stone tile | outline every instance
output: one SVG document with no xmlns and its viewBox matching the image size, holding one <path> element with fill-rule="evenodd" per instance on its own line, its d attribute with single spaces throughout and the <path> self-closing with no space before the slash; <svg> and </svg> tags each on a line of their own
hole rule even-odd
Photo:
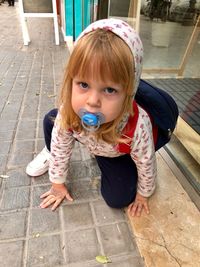
<svg viewBox="0 0 200 267">
<path fill-rule="evenodd" d="M 129 218 L 135 234 L 138 238 L 136 240 L 141 254 L 145 259 L 146 266 L 152 266 L 153 263 L 158 266 L 168 266 L 172 267 L 177 266 L 188 266 L 186 267 L 200 266 L 200 256 L 199 258 L 200 244 L 199 240 L 200 232 L 200 220 L 199 211 L 184 190 L 168 165 L 158 153 L 158 184 L 156 192 L 150 199 L 149 203 L 151 211 L 150 215 L 144 215 L 140 218 Z"/>
<path fill-rule="evenodd" d="M 9 159 L 8 165 L 9 167 L 22 166 L 26 166 L 32 159 L 32 153 L 25 153 L 21 151 L 20 152 L 16 152 L 12 153 Z"/>
<path fill-rule="evenodd" d="M 38 139 L 36 145 L 36 155 L 41 152 L 41 151 L 45 146 L 45 142 L 43 137 L 42 139 Z"/>
<path fill-rule="evenodd" d="M 13 242 L 5 243 L 0 243 L 0 266 L 6 266 L 4 267 L 10 266 L 15 267 L 24 266 L 22 265 L 23 249 L 23 241 L 17 241 Z"/>
<path fill-rule="evenodd" d="M 85 163 L 88 169 L 88 176 L 91 178 L 98 176 L 101 176 L 101 172 L 99 168 L 95 158 L 91 158 L 93 159 L 87 160 L 86 159 Z"/>
<path fill-rule="evenodd" d="M 100 235 L 101 235 L 101 239 L 105 253 L 105 254 L 109 256 L 118 254 L 131 252 L 134 256 L 135 251 L 134 250 L 136 246 L 133 242 L 127 223 L 123 222 L 122 223 L 118 223 L 110 225 L 107 225 L 99 227 Z"/>
<path fill-rule="evenodd" d="M 41 236 L 37 238 L 31 239 L 29 240 L 28 249 L 28 261 L 27 265 L 28 267 L 39 266 L 58 266 L 62 264 L 64 260 L 63 261 L 62 250 L 60 240 L 60 236 L 58 235 L 50 235 L 52 236 L 47 236 L 43 237 Z"/>
<path fill-rule="evenodd" d="M 9 141 L 4 141 L 6 142 L 1 142 L 1 146 L 0 155 L 4 155 L 8 154 L 11 146 L 11 142 Z"/>
<path fill-rule="evenodd" d="M 2 132 L 6 134 L 7 133 L 9 132 L 10 133 L 14 132 L 16 125 L 17 121 L 15 120 L 11 120 L 5 119 L 4 121 L 1 117 L 1 122 L 0 137 Z"/>
<path fill-rule="evenodd" d="M 145 266 L 143 261 L 142 261 L 140 257 L 133 257 L 131 258 L 125 259 L 117 261 L 115 259 L 111 262 L 113 263 L 109 263 L 109 267 L 143 267 Z"/>
<path fill-rule="evenodd" d="M 73 179 L 77 179 L 84 178 L 88 176 L 87 168 L 84 162 L 82 161 L 78 161 L 80 162 L 71 162 L 70 165 L 69 176 L 71 180 L 71 178 Z"/>
<path fill-rule="evenodd" d="M 80 149 L 78 148 L 74 148 L 72 154 L 71 158 L 71 162 L 81 161 L 82 159 L 81 152 L 80 154 Z"/>
<path fill-rule="evenodd" d="M 43 139 L 44 139 L 43 123 L 43 119 L 45 115 L 46 114 L 41 114 L 42 118 L 42 119 L 39 120 L 38 125 L 39 123 L 38 129 L 39 127 L 38 132 L 38 136 L 36 137 Z"/>
<path fill-rule="evenodd" d="M 80 148 L 80 150 L 82 157 L 83 160 L 88 160 L 92 158 L 91 154 L 89 152 L 85 146 L 81 145 Z"/>
<path fill-rule="evenodd" d="M 18 103 L 15 107 L 15 105 L 9 105 L 9 106 L 7 105 L 4 109 L 4 110 L 1 116 L 2 116 L 2 119 L 14 120 L 18 120 L 17 119 L 19 115 L 20 106 Z"/>
<path fill-rule="evenodd" d="M 98 200 L 100 201 L 96 201 L 92 202 L 93 207 L 95 212 L 95 216 L 97 224 L 114 223 L 120 221 L 125 221 L 124 210 L 110 208 L 103 200 Z"/>
<path fill-rule="evenodd" d="M 5 172 L 7 160 L 7 155 L 0 155 L 0 172 L 3 173 Z"/>
<path fill-rule="evenodd" d="M 69 263 L 74 262 L 90 260 L 93 260 L 100 253 L 100 249 L 95 229 L 89 229 L 85 230 L 81 230 L 68 232 L 65 235 L 65 244 L 67 257 L 69 258 Z"/>
<path fill-rule="evenodd" d="M 105 267 L 105 264 L 100 265 L 96 260 L 91 260 L 93 261 L 83 261 L 74 263 L 70 263 L 62 267 Z"/>
<path fill-rule="evenodd" d="M 16 187 L 21 186 L 27 186 L 31 184 L 31 177 L 28 176 L 25 172 L 25 168 L 19 168 L 17 169 L 11 170 L 6 173 L 6 174 L 10 177 L 6 178 L 6 182 L 5 184 L 6 188 Z"/>
<path fill-rule="evenodd" d="M 25 139 L 34 139 L 35 136 L 36 120 L 22 120 L 21 122 L 20 120 L 18 127 L 16 135 L 16 139 L 18 140 Z"/>
<path fill-rule="evenodd" d="M 26 231 L 26 216 L 27 216 L 26 212 L 23 211 L 21 212 L 18 211 L 14 213 L 1 214 L 0 212 L 0 240 L 6 239 L 13 238 L 25 237 Z"/>
<path fill-rule="evenodd" d="M 33 235 L 39 233 L 43 233 L 56 231 L 60 231 L 60 227 L 59 212 L 57 208 L 57 210 L 53 212 L 49 209 L 42 209 L 38 208 L 40 209 L 32 209 L 31 212 L 30 231 L 30 235 Z"/>
<path fill-rule="evenodd" d="M 4 190 L 3 193 L 3 197 L 1 205 L 0 210 L 9 210 L 25 208 L 29 207 L 30 188 L 29 187 L 26 187 L 22 188 L 9 188 Z"/>
<path fill-rule="evenodd" d="M 39 206 L 42 201 L 42 199 L 40 197 L 41 195 L 49 190 L 50 190 L 51 186 L 50 184 L 48 185 L 42 186 L 38 186 L 34 187 L 33 194 L 33 207 Z"/>
<path fill-rule="evenodd" d="M 32 153 L 32 152 L 34 149 L 34 141 L 18 140 L 17 140 L 15 144 L 15 148 L 14 148 L 13 152 L 18 154 L 19 153 L 23 151 L 23 153 Z"/>
<path fill-rule="evenodd" d="M 80 180 L 78 181 L 69 183 L 67 186 L 72 195 L 74 200 L 90 200 L 90 199 L 94 200 L 99 198 L 100 196 L 100 192 L 93 188 L 91 181 L 91 180 Z"/>
<path fill-rule="evenodd" d="M 37 117 L 37 107 L 35 103 L 34 103 L 33 107 L 28 106 L 30 107 L 28 107 L 25 105 L 22 115 L 22 119 L 30 119 L 34 120 L 35 119 L 36 121 Z"/>
<path fill-rule="evenodd" d="M 93 222 L 92 215 L 89 203 L 83 203 L 81 204 L 73 204 L 65 206 L 62 207 L 63 211 L 64 223 L 64 229 L 67 230 L 74 230 L 79 227 L 88 227 L 93 225 Z"/>
<path fill-rule="evenodd" d="M 80 149 L 81 146 L 83 146 L 80 142 L 76 141 L 75 141 L 74 145 L 74 149 Z"/>
<path fill-rule="evenodd" d="M 5 142 L 8 141 L 12 141 L 13 135 L 13 131 L 11 131 L 1 130 L 0 133 L 0 141 L 3 142 L 1 141 Z"/>
<path fill-rule="evenodd" d="M 36 185 L 45 184 L 49 184 L 47 183 L 51 184 L 50 183 L 48 172 L 46 172 L 46 173 L 42 175 L 37 177 L 32 177 L 31 180 L 32 178 L 32 182 L 34 186 Z"/>
</svg>

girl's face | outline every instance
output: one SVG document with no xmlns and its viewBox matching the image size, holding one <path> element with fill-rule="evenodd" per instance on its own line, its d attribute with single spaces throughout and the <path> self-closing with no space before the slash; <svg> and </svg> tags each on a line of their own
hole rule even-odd
<svg viewBox="0 0 200 267">
<path fill-rule="evenodd" d="M 100 112 L 105 116 L 105 123 L 110 122 L 117 118 L 120 115 L 122 108 L 126 95 L 124 88 L 120 84 L 116 84 L 109 80 L 105 82 L 94 78 L 92 79 L 83 80 L 76 76 L 72 82 L 72 107 L 75 113 L 78 115 L 80 109 L 84 109 L 91 113 L 95 113 Z"/>
</svg>

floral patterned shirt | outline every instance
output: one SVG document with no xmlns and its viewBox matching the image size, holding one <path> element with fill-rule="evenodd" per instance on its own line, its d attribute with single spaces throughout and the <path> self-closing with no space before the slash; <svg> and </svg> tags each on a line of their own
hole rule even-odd
<svg viewBox="0 0 200 267">
<path fill-rule="evenodd" d="M 109 144 L 104 141 L 97 141 L 91 133 L 87 134 L 84 132 L 79 133 L 75 131 L 63 131 L 59 130 L 59 125 L 56 119 L 52 133 L 51 148 L 50 164 L 49 169 L 49 176 L 51 182 L 59 184 L 64 183 L 69 171 L 69 164 L 71 155 L 75 140 L 77 140 L 86 146 L 91 154 L 96 155 L 107 157 L 117 157 L 125 154 L 118 151 L 117 152 L 116 145 Z M 139 110 L 139 115 L 137 124 L 134 135 L 132 139 L 131 146 L 131 151 L 130 155 L 136 165 L 138 173 L 138 181 L 137 190 L 142 196 L 149 197 L 154 192 L 155 186 L 155 181 L 157 173 L 155 151 L 152 133 L 152 126 L 148 115 L 142 108 L 138 106 Z M 127 122 L 123 122 L 125 127 L 126 123 Z"/>
</svg>

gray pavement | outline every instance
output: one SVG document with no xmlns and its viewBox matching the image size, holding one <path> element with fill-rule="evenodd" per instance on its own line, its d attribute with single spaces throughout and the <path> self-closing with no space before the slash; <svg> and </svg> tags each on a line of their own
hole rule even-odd
<svg viewBox="0 0 200 267">
<path fill-rule="evenodd" d="M 5 267 L 37 266 L 96 267 L 104 266 L 115 267 L 140 267 L 145 265 L 139 254 L 128 222 L 124 211 L 111 209 L 104 203 L 99 192 L 99 171 L 94 160 L 89 155 L 85 149 L 76 143 L 71 162 L 70 178 L 67 182 L 75 201 L 71 203 L 63 202 L 62 206 L 53 213 L 48 209 L 42 211 L 39 207 L 40 201 L 39 197 L 50 185 L 47 174 L 37 178 L 30 178 L 25 173 L 25 166 L 44 146 L 42 127 L 42 118 L 47 111 L 55 106 L 56 97 L 62 79 L 63 69 L 68 56 L 68 51 L 63 41 L 60 46 L 55 46 L 54 41 L 53 22 L 49 19 L 28 19 L 31 43 L 28 47 L 24 48 L 18 14 L 18 7 L 8 7 L 7 3 L 0 5 L 0 137 L 0 266 Z M 95 257 L 99 255 L 107 255 L 112 262 L 106 265 L 102 265 L 96 262 Z"/>
</svg>

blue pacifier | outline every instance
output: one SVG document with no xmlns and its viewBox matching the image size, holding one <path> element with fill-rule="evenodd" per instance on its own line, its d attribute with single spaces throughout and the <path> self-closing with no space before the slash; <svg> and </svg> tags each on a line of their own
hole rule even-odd
<svg viewBox="0 0 200 267">
<path fill-rule="evenodd" d="M 81 117 L 81 121 L 83 128 L 87 130 L 88 131 L 95 131 L 99 128 L 101 124 L 105 122 L 105 118 L 103 114 L 99 112 L 97 113 L 91 113 L 84 109 L 80 109 L 79 114 L 80 119 Z"/>
</svg>

